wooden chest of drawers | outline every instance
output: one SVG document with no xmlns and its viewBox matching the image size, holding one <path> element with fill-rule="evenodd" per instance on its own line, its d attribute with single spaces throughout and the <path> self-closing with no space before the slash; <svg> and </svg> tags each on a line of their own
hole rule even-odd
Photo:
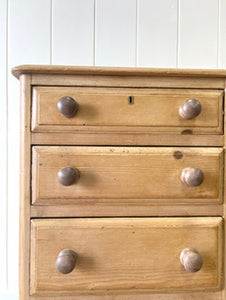
<svg viewBox="0 0 226 300">
<path fill-rule="evenodd" d="M 195 299 L 226 300 L 225 285 L 224 245 L 225 241 L 224 218 L 225 214 L 224 183 L 225 140 L 224 131 L 224 101 L 226 72 L 214 70 L 192 70 L 40 66 L 20 66 L 13 69 L 13 74 L 20 79 L 21 87 L 21 189 L 20 212 L 20 300 L 98 300 Z"/>
</svg>

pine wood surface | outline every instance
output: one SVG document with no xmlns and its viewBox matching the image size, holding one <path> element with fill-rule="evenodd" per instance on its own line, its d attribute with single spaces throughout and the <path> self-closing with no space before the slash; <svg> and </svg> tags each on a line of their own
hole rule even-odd
<svg viewBox="0 0 226 300">
<path fill-rule="evenodd" d="M 59 87 L 34 87 L 33 92 L 32 119 L 32 131 L 37 132 L 49 131 L 47 132 L 61 131 L 76 132 L 74 131 L 97 132 L 149 132 L 174 132 L 181 133 L 185 130 L 192 130 L 193 133 L 222 133 L 222 91 L 206 90 L 183 90 L 177 89 L 173 90 L 139 89 L 115 89 Z M 183 119 L 179 114 L 179 106 L 189 99 L 197 99 L 201 104 L 202 109 L 200 115 L 193 119 L 189 120 Z M 66 96 L 70 96 L 75 100 L 79 107 L 78 111 L 74 117 L 68 118 L 61 114 L 57 109 L 57 104 L 60 98 Z M 133 96 L 133 104 L 129 103 L 129 96 Z"/>
<path fill-rule="evenodd" d="M 130 204 L 132 205 L 118 203 L 114 204 L 110 203 L 84 204 L 86 203 L 65 205 L 61 203 L 60 205 L 53 204 L 47 205 L 46 204 L 32 205 L 30 209 L 30 213 L 31 217 L 35 218 L 52 217 L 95 217 L 107 216 L 112 217 L 116 216 L 120 217 L 127 216 L 144 216 L 142 217 L 155 216 L 161 217 L 168 216 L 219 216 L 223 215 L 224 209 L 223 205 L 216 204 L 204 205 L 190 204 L 177 205 L 179 204 L 171 205 L 166 203 L 162 204 Z"/>
<path fill-rule="evenodd" d="M 219 147 L 224 145 L 224 135 L 207 135 L 209 134 L 198 135 L 187 132 L 186 134 L 167 134 L 133 133 L 115 133 L 111 132 L 106 134 L 101 132 L 95 133 L 71 133 L 63 132 L 59 133 L 54 132 L 43 133 L 31 133 L 31 141 L 33 145 L 115 145 L 134 146 L 134 145 L 143 146 L 200 146 Z"/>
<path fill-rule="evenodd" d="M 192 69 L 154 68 L 144 68 L 122 67 L 103 67 L 71 66 L 67 66 L 33 65 L 21 65 L 13 68 L 12 71 L 13 75 L 18 78 L 22 74 L 57 74 L 61 75 L 74 74 L 88 74 L 115 75 L 132 76 L 136 75 L 143 76 L 168 76 L 166 77 L 174 76 L 183 77 L 181 76 L 198 77 L 204 78 L 203 77 L 226 78 L 226 71 L 218 69 Z"/>
<path fill-rule="evenodd" d="M 89 295 L 69 296 L 64 296 L 63 300 L 119 300 L 172 300 L 198 300 L 202 299 L 209 300 L 222 300 L 222 292 L 213 292 L 207 291 L 209 292 L 197 292 L 183 293 L 177 292 L 179 293 L 162 294 L 158 293 L 154 294 L 147 294 L 145 293 L 129 295 L 124 294 L 123 296 L 122 294 L 116 295 L 101 295 L 100 299 L 100 295 L 94 296 L 96 295 Z M 30 299 L 33 300 L 62 300 L 62 297 L 53 296 L 48 297 L 44 296 L 31 296 Z"/>
<path fill-rule="evenodd" d="M 160 91 L 161 95 L 166 95 L 176 89 L 179 93 L 191 90 L 198 95 L 211 94 L 213 101 L 218 101 L 218 129 L 222 127 L 223 116 L 221 95 L 226 86 L 225 76 L 225 70 L 191 70 L 165 69 L 103 68 L 47 66 L 23 66 L 15 69 L 14 74 L 21 80 L 21 170 L 20 215 L 20 300 L 98 300 L 144 300 L 148 299 L 155 300 L 159 299 L 170 300 L 198 300 L 202 298 L 209 300 L 226 300 L 226 294 L 223 282 L 225 269 L 224 250 L 220 255 L 220 250 L 225 242 L 224 224 L 217 226 L 206 227 L 207 239 L 203 239 L 199 226 L 191 227 L 197 239 L 190 238 L 189 234 L 183 234 L 183 240 L 197 241 L 201 248 L 205 245 L 209 252 L 216 250 L 216 242 L 214 247 L 205 244 L 211 239 L 217 241 L 219 246 L 217 272 L 211 273 L 209 278 L 219 278 L 218 285 L 210 287 L 211 281 L 205 281 L 202 291 L 196 291 L 198 281 L 194 281 L 193 287 L 158 288 L 153 282 L 152 291 L 140 288 L 130 290 L 130 284 L 127 280 L 127 290 L 119 288 L 110 292 L 105 290 L 91 292 L 77 290 L 74 294 L 73 290 L 64 292 L 64 296 L 51 291 L 48 295 L 44 292 L 40 295 L 30 295 L 30 263 L 34 266 L 35 260 L 31 256 L 38 260 L 39 256 L 30 250 L 30 218 L 44 218 L 39 220 L 36 219 L 32 222 L 49 222 L 48 217 L 55 219 L 59 217 L 66 222 L 72 217 L 72 222 L 77 222 L 80 217 L 84 221 L 89 217 L 98 222 L 100 217 L 109 216 L 109 221 L 118 217 L 143 217 L 141 222 L 149 222 L 151 216 L 156 217 L 162 222 L 167 219 L 176 221 L 178 216 L 184 216 L 186 221 L 192 217 L 206 222 L 210 215 L 215 220 L 225 216 L 225 192 L 219 196 L 214 204 L 208 204 L 203 198 L 203 203 L 178 203 L 174 204 L 164 203 L 135 203 L 125 204 L 118 202 L 112 203 L 102 202 L 95 199 L 73 203 L 61 204 L 54 202 L 42 202 L 31 205 L 31 180 L 35 180 L 31 172 L 31 146 L 36 145 L 40 148 L 51 148 L 56 145 L 60 148 L 67 145 L 90 146 L 106 146 L 110 148 L 114 146 L 138 146 L 152 146 L 159 150 L 164 146 L 173 146 L 181 149 L 199 146 L 196 151 L 202 150 L 202 154 L 209 149 L 215 151 L 215 158 L 218 162 L 219 178 L 219 191 L 223 191 L 226 176 L 222 176 L 225 155 L 222 151 L 225 144 L 225 124 L 223 131 L 204 132 L 200 133 L 194 132 L 196 127 L 186 128 L 184 134 L 178 132 L 169 134 L 161 130 L 157 133 L 151 132 L 112 132 L 108 131 L 87 133 L 71 131 L 54 132 L 53 130 L 44 132 L 31 132 L 31 103 L 32 89 L 37 86 L 57 89 L 72 87 L 76 90 L 90 89 L 101 90 L 109 93 L 116 88 L 126 92 L 139 88 L 145 92 L 150 89 Z M 199 158 L 203 168 L 207 168 L 213 166 L 211 162 L 214 156 L 208 156 L 208 163 L 204 159 L 204 154 Z M 116 239 L 117 235 L 106 235 L 107 240 Z M 141 236 L 145 236 L 154 228 L 148 228 Z M 164 244 L 172 245 L 168 235 Z M 165 241 L 160 240 L 161 235 L 155 239 L 161 244 Z M 51 273 L 43 284 L 48 284 Z M 208 188 L 214 185 L 211 179 Z M 43 229 L 43 234 L 48 236 L 48 232 Z M 168 285 L 173 276 L 170 276 L 167 282 Z M 224 203 L 219 202 L 223 195 Z M 176 238 L 172 239 L 172 243 L 176 243 Z M 207 259 L 209 267 L 212 261 Z M 217 159 L 216 151 L 220 151 Z M 217 238 L 215 232 L 220 232 Z M 40 276 L 46 276 L 44 271 Z M 207 122 L 214 122 L 213 118 Z M 221 181 L 225 177 L 223 186 Z M 148 242 L 149 235 L 144 242 Z M 214 231 L 216 236 L 212 239 Z M 34 160 L 32 164 L 38 164 Z M 130 221 L 134 218 L 126 218 Z M 53 229 L 54 235 L 57 230 Z M 143 262 L 142 267 L 147 265 Z M 121 239 L 126 241 L 127 237 Z M 91 293 L 98 295 L 87 295 Z M 45 245 L 41 248 L 45 250 Z M 177 279 L 173 284 L 177 284 Z M 98 248 L 98 244 L 94 244 Z"/>
<path fill-rule="evenodd" d="M 205 77 L 185 77 L 173 76 L 168 77 L 167 75 L 163 76 L 140 76 L 136 75 L 132 76 L 108 75 L 91 75 L 87 74 L 79 75 L 67 75 L 53 74 L 49 75 L 45 73 L 43 74 L 32 74 L 32 85 L 49 86 L 72 86 L 107 87 L 148 88 L 185 88 L 208 89 L 224 89 L 225 82 L 223 78 Z"/>
<path fill-rule="evenodd" d="M 31 162 L 30 141 L 30 127 L 31 117 L 29 113 L 27 113 L 31 104 L 31 95 L 30 91 L 31 77 L 30 75 L 21 75 L 20 79 L 21 99 L 21 109 L 20 130 L 21 134 L 20 139 L 20 202 L 20 226 L 19 230 L 20 234 L 19 257 L 19 268 L 20 272 L 19 277 L 20 286 L 19 287 L 20 299 L 25 300 L 29 300 L 29 272 L 30 250 L 30 199 L 31 195 L 30 186 L 30 176 L 31 178 L 30 169 Z"/>
<path fill-rule="evenodd" d="M 31 243 L 31 294 L 52 295 L 76 294 L 85 290 L 91 294 L 97 291 L 103 291 L 107 293 L 113 290 L 129 290 L 133 291 L 146 289 L 150 291 L 159 290 L 196 290 L 212 288 L 218 289 L 222 282 L 222 232 L 222 218 L 207 218 L 131 218 L 74 219 L 32 220 Z M 198 273 L 190 273 L 184 269 L 179 260 L 180 252 L 187 247 L 195 248 L 203 258 L 203 267 Z M 70 249 L 76 252 L 78 256 L 75 268 L 72 272 L 66 275 L 59 274 L 54 266 L 59 252 L 64 249 Z"/>
<path fill-rule="evenodd" d="M 222 174 L 223 170 L 222 159 L 222 148 L 188 148 L 112 147 L 49 147 L 41 146 L 33 148 L 32 191 L 32 202 L 36 204 L 56 204 L 109 203 L 133 204 L 151 203 L 155 204 L 163 202 L 168 204 L 183 203 L 195 204 L 206 203 L 220 203 L 222 200 Z M 204 181 L 200 186 L 194 187 L 189 186 L 181 181 L 180 177 L 183 169 L 189 167 L 201 169 L 204 175 Z M 64 186 L 57 181 L 57 174 L 60 169 L 69 166 L 78 169 L 80 173 L 80 177 L 78 181 L 70 186 Z M 174 156 L 178 151 L 182 156 L 179 160 Z"/>
</svg>

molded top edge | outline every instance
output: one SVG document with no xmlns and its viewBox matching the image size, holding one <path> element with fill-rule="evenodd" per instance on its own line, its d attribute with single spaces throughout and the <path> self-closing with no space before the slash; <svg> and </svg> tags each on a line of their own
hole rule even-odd
<svg viewBox="0 0 226 300">
<path fill-rule="evenodd" d="M 19 79 L 20 75 L 25 74 L 43 74 L 47 75 L 49 74 L 72 75 L 108 75 L 131 76 L 171 76 L 198 77 L 226 77 L 226 70 L 222 69 L 191 69 L 169 68 L 151 68 L 129 67 L 112 67 L 74 66 L 52 65 L 21 65 L 13 68 L 12 73 L 15 77 Z"/>
</svg>

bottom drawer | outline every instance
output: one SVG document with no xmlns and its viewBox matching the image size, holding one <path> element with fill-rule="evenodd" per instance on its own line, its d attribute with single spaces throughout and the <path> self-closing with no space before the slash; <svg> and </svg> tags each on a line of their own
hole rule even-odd
<svg viewBox="0 0 226 300">
<path fill-rule="evenodd" d="M 222 226 L 222 217 L 181 217 L 179 218 L 110 218 L 52 219 L 32 220 L 31 229 L 31 261 L 30 278 L 32 295 L 56 295 L 60 296 L 67 295 L 105 293 L 120 293 L 170 291 L 214 290 L 221 288 L 223 263 L 222 252 L 223 243 Z"/>
</svg>

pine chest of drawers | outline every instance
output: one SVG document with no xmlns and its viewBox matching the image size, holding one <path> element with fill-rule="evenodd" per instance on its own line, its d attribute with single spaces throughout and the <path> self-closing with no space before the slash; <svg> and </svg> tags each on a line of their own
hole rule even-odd
<svg viewBox="0 0 226 300">
<path fill-rule="evenodd" d="M 13 74 L 20 79 L 21 89 L 21 159 L 20 232 L 20 300 L 87 300 L 124 300 L 190 299 L 221 300 L 226 299 L 224 276 L 225 271 L 224 258 L 224 218 L 225 214 L 224 183 L 225 140 L 224 131 L 224 99 L 226 80 L 226 72 L 218 70 L 192 70 L 39 66 L 20 66 L 13 69 Z"/>
</svg>

